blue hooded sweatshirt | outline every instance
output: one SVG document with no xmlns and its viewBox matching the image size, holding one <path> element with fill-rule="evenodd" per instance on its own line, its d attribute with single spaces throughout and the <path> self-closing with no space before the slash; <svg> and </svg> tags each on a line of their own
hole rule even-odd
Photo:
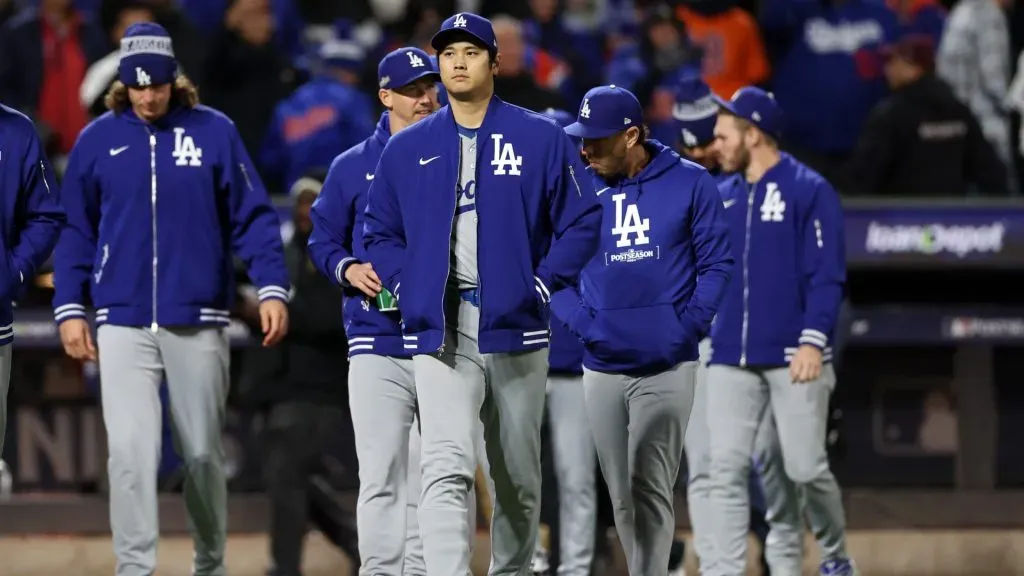
<svg viewBox="0 0 1024 576">
<path fill-rule="evenodd" d="M 594 371 L 630 374 L 652 374 L 667 370 L 679 363 L 698 359 L 698 342 L 707 334 L 732 271 L 733 257 L 720 194 L 710 173 L 655 140 L 645 143 L 652 156 L 646 167 L 634 178 L 623 178 L 611 183 L 595 176 L 596 194 L 603 208 L 600 249 L 581 274 L 579 286 L 560 291 L 552 297 L 552 311 L 586 346 L 583 366 Z"/>
</svg>

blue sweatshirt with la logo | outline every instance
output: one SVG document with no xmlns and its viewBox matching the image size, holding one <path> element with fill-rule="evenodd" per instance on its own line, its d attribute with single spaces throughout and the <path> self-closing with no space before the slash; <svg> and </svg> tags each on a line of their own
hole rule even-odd
<svg viewBox="0 0 1024 576">
<path fill-rule="evenodd" d="M 552 312 L 585 344 L 584 366 L 591 370 L 613 373 L 645 374 L 661 372 L 679 363 L 698 359 L 698 342 L 707 334 L 732 272 L 734 262 L 719 192 L 713 178 L 705 169 L 685 159 L 653 139 L 645 144 L 652 157 L 637 177 L 608 181 L 595 176 L 593 182 L 603 209 L 600 249 L 581 274 L 579 286 L 564 290 L 552 296 Z"/>
</svg>

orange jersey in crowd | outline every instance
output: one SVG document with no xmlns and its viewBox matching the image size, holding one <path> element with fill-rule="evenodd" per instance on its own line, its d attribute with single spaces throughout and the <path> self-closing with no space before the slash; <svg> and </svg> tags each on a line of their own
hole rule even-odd
<svg viewBox="0 0 1024 576">
<path fill-rule="evenodd" d="M 761 84 L 769 78 L 770 68 L 761 36 L 756 22 L 751 15 L 741 8 L 734 7 L 718 14 L 706 15 L 682 6 L 677 9 L 676 15 L 686 26 L 688 35 L 694 43 L 703 49 L 702 75 L 712 91 L 723 98 L 730 98 L 737 89 L 746 85 Z"/>
</svg>

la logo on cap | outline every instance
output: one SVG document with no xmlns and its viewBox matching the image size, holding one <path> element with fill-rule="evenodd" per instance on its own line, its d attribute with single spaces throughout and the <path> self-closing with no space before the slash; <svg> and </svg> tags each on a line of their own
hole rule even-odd
<svg viewBox="0 0 1024 576">
<path fill-rule="evenodd" d="M 415 52 L 409 51 L 407 54 L 409 58 L 409 63 L 411 67 L 415 68 L 424 66 L 424 62 Z"/>
<path fill-rule="evenodd" d="M 456 17 L 453 23 L 453 27 L 458 28 L 465 28 L 468 23 L 464 16 L 460 12 Z"/>
</svg>

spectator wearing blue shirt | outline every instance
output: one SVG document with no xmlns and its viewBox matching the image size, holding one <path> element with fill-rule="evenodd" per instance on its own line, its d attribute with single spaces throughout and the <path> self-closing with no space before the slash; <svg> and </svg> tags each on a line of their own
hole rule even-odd
<svg viewBox="0 0 1024 576">
<path fill-rule="evenodd" d="M 315 168 L 327 168 L 338 154 L 360 142 L 373 132 L 375 123 L 374 105 L 369 96 L 360 89 L 359 81 L 366 54 L 365 48 L 355 40 L 334 38 L 317 47 L 316 60 L 319 69 L 313 78 L 277 105 L 260 156 L 261 169 L 270 186 L 276 186 L 278 190 L 288 189 L 303 174 Z"/>
<path fill-rule="evenodd" d="M 895 13 L 883 3 L 870 0 L 765 0 L 761 5 L 760 23 L 764 32 L 766 47 L 773 61 L 772 91 L 780 106 L 788 112 L 784 145 L 838 187 L 843 188 L 844 164 L 854 148 L 863 125 L 873 107 L 886 95 L 887 89 L 877 54 L 880 47 L 895 40 L 900 35 L 900 26 Z"/>
</svg>

